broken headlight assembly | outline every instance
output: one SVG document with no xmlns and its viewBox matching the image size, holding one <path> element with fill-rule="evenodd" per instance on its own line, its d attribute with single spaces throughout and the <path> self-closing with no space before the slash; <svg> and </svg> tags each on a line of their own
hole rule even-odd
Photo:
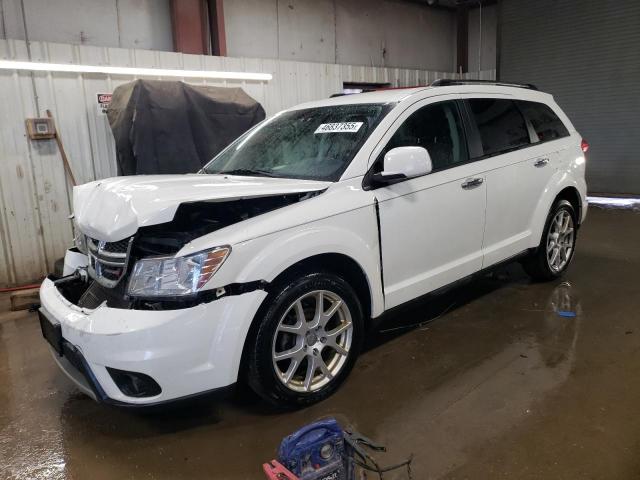
<svg viewBox="0 0 640 480">
<path fill-rule="evenodd" d="M 231 251 L 231 246 L 224 246 L 201 252 L 192 255 L 179 257 L 149 257 L 138 260 L 133 269 L 128 285 L 128 295 L 135 297 L 168 297 L 192 295 L 199 291 L 217 271 L 226 259 Z"/>
</svg>

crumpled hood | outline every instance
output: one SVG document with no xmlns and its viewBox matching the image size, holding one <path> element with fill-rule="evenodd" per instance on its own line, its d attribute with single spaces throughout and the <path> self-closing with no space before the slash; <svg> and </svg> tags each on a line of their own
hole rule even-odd
<svg viewBox="0 0 640 480">
<path fill-rule="evenodd" d="M 73 193 L 74 216 L 81 231 L 93 238 L 109 242 L 117 241 L 132 236 L 140 227 L 159 224 L 171 221 L 180 203 L 202 201 L 216 201 L 318 191 L 327 188 L 331 182 L 276 178 L 195 174 L 186 175 L 164 175 L 119 177 L 91 182 L 74 188 Z"/>
</svg>

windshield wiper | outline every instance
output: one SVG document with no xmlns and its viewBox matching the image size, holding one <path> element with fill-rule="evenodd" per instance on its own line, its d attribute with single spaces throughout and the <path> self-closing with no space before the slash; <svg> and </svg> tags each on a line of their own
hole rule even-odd
<svg viewBox="0 0 640 480">
<path fill-rule="evenodd" d="M 268 171 L 259 169 L 250 169 L 240 168 L 238 169 L 231 169 L 233 170 L 219 172 L 219 174 L 228 175 L 251 176 L 258 176 L 275 177 L 277 176 Z"/>
</svg>

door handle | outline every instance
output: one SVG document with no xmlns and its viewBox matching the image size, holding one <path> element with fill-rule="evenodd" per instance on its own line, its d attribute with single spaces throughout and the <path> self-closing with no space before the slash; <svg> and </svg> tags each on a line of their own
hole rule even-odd
<svg viewBox="0 0 640 480">
<path fill-rule="evenodd" d="M 540 158 L 534 162 L 534 166 L 539 168 L 542 167 L 543 167 L 548 164 L 549 160 L 548 158 Z"/>
<path fill-rule="evenodd" d="M 463 183 L 462 183 L 461 187 L 466 190 L 475 188 L 483 184 L 483 178 L 470 178 L 472 179 L 468 179 Z"/>
</svg>

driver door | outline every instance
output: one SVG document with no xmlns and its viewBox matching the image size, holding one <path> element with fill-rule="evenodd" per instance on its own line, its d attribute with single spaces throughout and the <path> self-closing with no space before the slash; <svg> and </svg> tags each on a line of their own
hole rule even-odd
<svg viewBox="0 0 640 480">
<path fill-rule="evenodd" d="M 481 161 L 470 161 L 459 106 L 454 100 L 432 103 L 420 102 L 409 109 L 398 119 L 396 130 L 392 128 L 381 142 L 382 150 L 377 154 L 373 169 L 381 170 L 384 154 L 390 149 L 402 146 L 418 146 L 426 148 L 432 158 L 433 173 L 376 189 L 375 194 L 379 211 L 385 306 L 390 308 L 420 296 L 480 270 L 482 266 L 482 249 L 486 199 L 485 175 Z"/>
</svg>

